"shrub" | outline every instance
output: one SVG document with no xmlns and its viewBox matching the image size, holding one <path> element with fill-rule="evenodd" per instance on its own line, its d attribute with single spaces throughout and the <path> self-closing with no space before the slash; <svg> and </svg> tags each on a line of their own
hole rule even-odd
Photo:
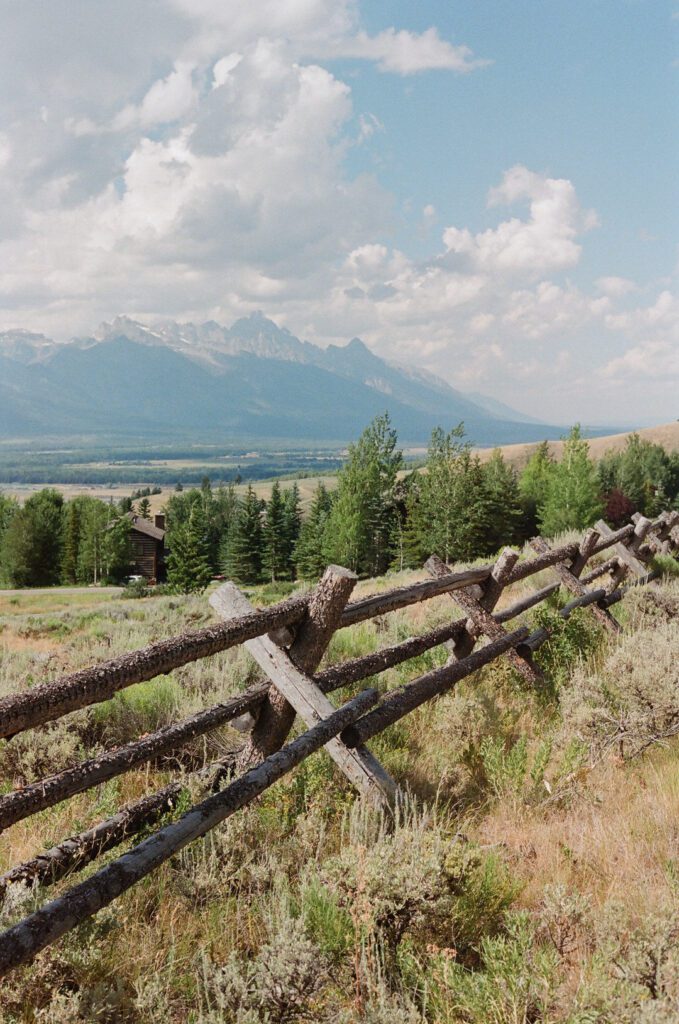
<svg viewBox="0 0 679 1024">
<path fill-rule="evenodd" d="M 562 711 L 567 728 L 579 735 L 588 743 L 594 756 L 600 756 L 609 748 L 617 744 L 622 757 L 634 757 L 651 745 L 679 734 L 679 630 L 675 624 L 666 623 L 623 636 L 618 644 L 608 652 L 599 670 L 595 671 L 582 666 L 576 670 L 569 685 L 562 693 Z"/>
</svg>

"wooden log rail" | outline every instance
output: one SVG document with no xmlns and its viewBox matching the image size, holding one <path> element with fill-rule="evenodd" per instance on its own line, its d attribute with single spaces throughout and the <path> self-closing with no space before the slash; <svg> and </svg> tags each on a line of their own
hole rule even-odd
<svg viewBox="0 0 679 1024">
<path fill-rule="evenodd" d="M 0 976 L 6 974 L 8 970 L 32 959 L 36 953 L 104 907 L 179 852 L 191 842 L 205 834 L 240 808 L 250 803 L 296 766 L 338 734 L 378 700 L 377 690 L 365 690 L 324 720 L 222 790 L 191 809 L 176 821 L 157 832 L 62 896 L 32 914 L 0 935 Z"/>
<path fill-rule="evenodd" d="M 139 766 L 180 751 L 191 741 L 248 712 L 256 718 L 252 733 L 240 756 L 240 776 L 67 893 L 0 935 L 0 974 L 31 959 L 36 952 L 107 904 L 184 847 L 256 797 L 315 750 L 325 747 L 352 784 L 364 793 L 394 799 L 396 786 L 364 744 L 429 700 L 451 691 L 459 681 L 500 657 L 510 657 L 530 685 L 541 685 L 532 657 L 552 633 L 546 626 L 531 633 L 525 625 L 508 633 L 501 627 L 565 588 L 573 597 L 557 613 L 565 620 L 577 609 L 590 607 L 607 629 L 620 628 L 608 611 L 633 587 L 648 584 L 660 576 L 652 561 L 655 554 L 674 554 L 679 548 L 679 513 L 671 512 L 651 521 L 640 517 L 615 532 L 601 521 L 579 541 L 552 548 L 539 537 L 532 542 L 537 556 L 521 560 L 518 553 L 507 547 L 495 563 L 455 572 L 435 558 L 427 564 L 434 577 L 346 603 L 357 578 L 342 567 L 330 567 L 315 590 L 264 609 L 254 610 L 232 584 L 223 586 L 210 600 L 226 621 L 148 647 L 0 700 L 0 738 L 6 738 L 111 698 L 121 689 L 238 645 L 245 645 L 269 676 L 233 698 L 120 747 L 107 750 L 71 768 L 0 797 L 0 829 Z M 0 897 L 10 884 L 51 884 L 87 864 L 158 820 L 175 806 L 186 785 L 176 781 L 0 876 Z M 324 668 L 317 668 L 335 630 L 446 594 L 462 609 L 462 616 L 384 649 Z M 367 680 L 443 644 L 452 652 L 447 663 L 387 692 L 379 702 L 376 690 L 366 690 L 335 711 L 325 694 Z M 548 569 L 559 578 L 496 609 L 504 589 Z M 310 728 L 300 738 L 283 746 L 297 712 Z M 585 572 L 589 560 L 612 547 L 614 555 Z M 586 587 L 609 574 L 608 586 Z M 485 635 L 488 643 L 477 649 L 478 638 Z"/>
</svg>

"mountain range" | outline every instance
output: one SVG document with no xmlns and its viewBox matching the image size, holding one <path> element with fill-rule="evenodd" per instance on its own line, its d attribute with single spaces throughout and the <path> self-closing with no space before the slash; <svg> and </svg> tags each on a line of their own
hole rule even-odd
<svg viewBox="0 0 679 1024">
<path fill-rule="evenodd" d="M 122 315 L 103 325 L 92 335 L 59 344 L 42 335 L 22 330 L 0 332 L 0 435 L 5 438 L 79 435 L 174 440 L 251 438 L 347 442 L 378 413 L 388 410 L 402 442 L 425 442 L 436 425 L 448 429 L 463 420 L 468 436 L 478 445 L 501 444 L 559 437 L 564 428 L 542 424 L 480 394 L 464 395 L 433 374 L 382 359 L 356 337 L 344 346 L 320 347 L 300 339 L 257 312 L 226 328 L 213 321 L 197 324 L 162 321 L 148 326 Z"/>
</svg>

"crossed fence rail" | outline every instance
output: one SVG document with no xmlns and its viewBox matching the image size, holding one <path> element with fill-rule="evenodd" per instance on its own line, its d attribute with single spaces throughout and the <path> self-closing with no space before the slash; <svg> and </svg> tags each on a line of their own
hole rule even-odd
<svg viewBox="0 0 679 1024">
<path fill-rule="evenodd" d="M 125 745 L 105 751 L 70 768 L 0 797 L 0 830 L 163 755 L 178 751 L 188 742 L 250 712 L 255 724 L 238 759 L 239 775 L 212 793 L 226 770 L 222 761 L 197 773 L 209 794 L 182 815 L 0 935 L 0 976 L 33 958 L 36 953 L 101 909 L 186 846 L 257 797 L 317 749 L 324 747 L 344 774 L 363 795 L 388 807 L 398 796 L 398 786 L 364 744 L 422 704 L 453 689 L 457 682 L 502 656 L 530 683 L 539 684 L 541 674 L 532 657 L 550 635 L 550 628 L 506 630 L 504 625 L 564 588 L 572 598 L 558 613 L 567 619 L 575 609 L 589 607 L 604 630 L 617 634 L 621 627 L 610 611 L 632 586 L 651 584 L 661 572 L 653 565 L 654 556 L 679 552 L 679 512 L 665 512 L 652 521 L 637 514 L 631 523 L 614 532 L 601 520 L 578 541 L 553 548 L 541 537 L 530 542 L 537 555 L 521 562 L 518 552 L 506 547 L 494 563 L 455 573 L 434 555 L 425 564 L 431 578 L 349 603 L 357 576 L 342 567 L 330 566 L 312 592 L 263 609 L 255 609 L 232 583 L 223 584 L 209 599 L 222 621 L 215 625 L 156 643 L 115 659 L 7 697 L 0 701 L 0 738 L 6 739 L 113 696 L 120 690 L 229 648 L 245 645 L 267 677 L 235 697 Z M 0 879 L 0 896 L 11 883 L 49 886 L 152 825 L 175 806 L 184 786 L 177 780 L 96 825 L 6 872 Z M 335 631 L 447 593 L 464 614 L 448 623 L 378 651 L 317 670 Z M 336 709 L 326 694 L 369 678 L 443 644 L 450 654 L 446 663 L 381 696 L 370 687 Z M 495 611 L 504 590 L 548 568 L 555 581 Z M 308 728 L 296 740 L 284 743 L 298 713 Z M 607 550 L 612 554 L 584 573 L 591 560 Z"/>
</svg>

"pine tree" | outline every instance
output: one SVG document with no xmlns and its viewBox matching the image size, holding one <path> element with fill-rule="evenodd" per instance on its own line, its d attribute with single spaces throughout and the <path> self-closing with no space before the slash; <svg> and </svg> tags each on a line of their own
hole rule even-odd
<svg viewBox="0 0 679 1024">
<path fill-rule="evenodd" d="M 284 518 L 283 530 L 284 542 L 284 563 L 286 576 L 294 579 L 295 571 L 294 552 L 300 534 L 301 524 L 301 517 L 299 491 L 296 481 L 291 488 L 285 490 L 283 494 Z"/>
<path fill-rule="evenodd" d="M 350 445 L 348 458 L 339 475 L 337 494 L 330 515 L 326 532 L 326 552 L 328 560 L 364 574 L 379 574 L 387 568 L 391 559 L 396 513 L 394 490 L 398 471 L 403 461 L 402 452 L 396 449 L 397 433 L 391 426 L 389 415 L 386 413 L 375 418 L 355 444 Z"/>
<path fill-rule="evenodd" d="M 223 568 L 229 578 L 239 583 L 252 584 L 260 582 L 262 578 L 262 554 L 263 545 L 261 515 L 262 503 L 257 497 L 251 485 L 249 485 L 244 499 L 240 502 L 223 551 Z"/>
<path fill-rule="evenodd" d="M 12 516 L 4 532 L 2 558 L 4 572 L 14 587 L 46 586 L 57 584 L 61 577 L 62 532 L 63 518 L 63 496 L 55 489 L 47 488 L 33 494 Z"/>
<path fill-rule="evenodd" d="M 140 517 L 148 521 L 152 520 L 151 519 L 151 505 L 148 497 L 144 496 L 140 501 L 138 507 L 138 513 Z"/>
<path fill-rule="evenodd" d="M 78 580 L 78 559 L 81 536 L 83 505 L 87 500 L 77 497 L 65 504 L 64 509 L 63 544 L 61 578 L 64 584 L 75 584 Z"/>
<path fill-rule="evenodd" d="M 534 536 L 539 530 L 539 516 L 545 503 L 550 478 L 554 470 L 555 462 L 551 455 L 548 441 L 543 441 L 537 447 L 535 451 L 528 461 L 519 479 L 519 494 L 523 508 L 524 520 L 524 528 L 527 536 Z"/>
<path fill-rule="evenodd" d="M 175 589 L 183 593 L 202 592 L 210 581 L 212 574 L 209 556 L 209 546 L 207 532 L 207 524 L 202 503 L 196 501 L 191 508 L 188 521 L 179 525 L 173 535 L 172 547 L 168 559 L 168 582 Z"/>
<path fill-rule="evenodd" d="M 279 483 L 275 481 L 272 487 L 270 499 L 266 506 L 266 510 L 262 533 L 263 537 L 263 553 L 262 566 L 265 573 L 274 582 L 286 573 L 285 507 Z"/>
<path fill-rule="evenodd" d="M 501 449 L 495 449 L 484 468 L 484 479 L 487 502 L 488 531 L 485 546 L 485 553 L 492 554 L 504 546 L 513 544 L 522 537 L 523 511 L 521 505 L 516 471 L 504 461 Z"/>
<path fill-rule="evenodd" d="M 326 529 L 332 503 L 332 500 L 322 481 L 319 481 L 313 496 L 308 516 L 302 523 L 298 540 L 295 547 L 294 558 L 298 575 L 304 580 L 315 580 L 321 576 L 327 564 L 324 553 Z"/>
<path fill-rule="evenodd" d="M 419 539 L 423 555 L 437 554 L 445 563 L 457 558 L 459 547 L 458 538 L 464 506 L 460 504 L 460 470 L 462 457 L 469 452 L 469 442 L 463 440 L 464 434 L 463 424 L 459 425 L 447 433 L 438 427 L 431 434 L 425 471 L 419 481 L 417 501 L 412 504 L 411 511 L 414 533 Z"/>
<path fill-rule="evenodd" d="M 540 529 L 549 537 L 570 529 L 583 529 L 591 525 L 601 515 L 603 508 L 596 469 L 589 457 L 589 444 L 582 438 L 580 428 L 577 424 L 572 429 L 564 444 L 562 459 L 555 466 L 549 477 L 544 504 L 539 513 Z"/>
<path fill-rule="evenodd" d="M 396 527 L 394 535 L 392 568 L 398 571 L 408 568 L 420 568 L 425 558 L 418 526 L 419 481 L 421 477 L 419 473 L 411 472 L 404 479 L 397 482 L 395 489 L 395 500 L 397 512 Z"/>
</svg>

